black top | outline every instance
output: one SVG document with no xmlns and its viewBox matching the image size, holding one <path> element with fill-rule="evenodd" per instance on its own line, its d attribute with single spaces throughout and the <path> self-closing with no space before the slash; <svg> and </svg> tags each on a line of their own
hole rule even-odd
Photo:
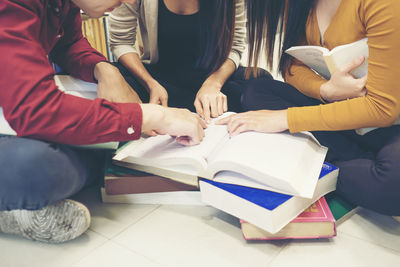
<svg viewBox="0 0 400 267">
<path fill-rule="evenodd" d="M 159 0 L 158 23 L 158 42 L 159 60 L 158 65 L 168 70 L 178 69 L 185 70 L 194 70 L 198 58 L 200 54 L 200 47 L 199 43 L 200 39 L 200 22 L 199 13 L 188 15 L 182 15 L 171 12 L 166 6 L 163 0 Z"/>
</svg>

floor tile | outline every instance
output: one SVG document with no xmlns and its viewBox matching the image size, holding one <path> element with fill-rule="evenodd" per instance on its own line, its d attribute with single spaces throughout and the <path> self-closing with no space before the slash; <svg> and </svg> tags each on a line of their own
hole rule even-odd
<svg viewBox="0 0 400 267">
<path fill-rule="evenodd" d="M 329 240 L 299 241 L 294 241 L 284 248 L 281 252 L 272 262 L 268 267 L 294 266 L 299 267 L 318 267 L 322 266 L 327 267 L 344 267 L 349 266 L 376 267 L 380 266 L 391 267 L 395 267 L 400 266 L 400 254 L 392 250 L 375 245 L 353 237 L 342 234 Z"/>
<path fill-rule="evenodd" d="M 72 265 L 71 267 L 89 267 L 93 266 L 98 267 L 109 267 L 113 266 L 118 267 L 133 267 L 131 266 L 140 267 L 162 267 L 162 265 L 155 263 L 148 259 L 144 257 L 134 253 L 123 247 L 117 244 L 116 245 L 113 241 L 109 241 L 85 257 L 77 263 Z"/>
<path fill-rule="evenodd" d="M 16 236 L 0 234 L 0 267 L 30 267 L 34 266 L 47 267 L 60 267 L 69 266 L 81 259 L 89 253 L 106 242 L 107 242 L 107 239 L 96 233 L 90 230 L 78 238 L 69 242 L 61 244 L 49 244 L 38 242 L 30 241 Z"/>
<path fill-rule="evenodd" d="M 390 216 L 383 215 L 364 209 L 360 209 L 357 213 L 338 227 L 339 234 L 344 233 L 381 246 L 395 250 L 400 252 L 400 223 L 395 220 Z"/>
<path fill-rule="evenodd" d="M 210 207 L 186 206 L 162 206 L 114 238 L 114 241 L 138 253 L 156 261 L 166 266 L 176 267 L 183 266 L 251 266 L 266 266 L 279 252 L 286 243 L 282 241 L 264 244 L 257 243 L 249 244 L 244 241 L 236 218 Z"/>
<path fill-rule="evenodd" d="M 90 229 L 108 238 L 112 238 L 119 233 L 157 208 L 159 205 L 140 205 L 118 204 L 106 204 L 101 202 L 100 192 L 98 187 L 90 187 L 73 198 L 85 204 L 89 208 L 92 219 Z"/>
</svg>

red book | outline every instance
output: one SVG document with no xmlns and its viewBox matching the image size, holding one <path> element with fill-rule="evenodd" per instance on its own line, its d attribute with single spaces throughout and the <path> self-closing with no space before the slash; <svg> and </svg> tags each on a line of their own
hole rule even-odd
<svg viewBox="0 0 400 267">
<path fill-rule="evenodd" d="M 243 235 L 246 240 L 263 240 L 286 239 L 305 239 L 328 238 L 336 236 L 336 223 L 334 218 L 324 197 L 322 197 L 278 232 L 274 234 L 268 232 L 243 220 L 240 220 Z"/>
<path fill-rule="evenodd" d="M 108 195 L 135 194 L 146 193 L 164 192 L 185 191 L 198 191 L 197 187 L 178 182 L 165 178 L 154 175 L 147 174 L 141 175 L 135 175 L 131 174 L 119 175 L 109 174 L 105 176 L 104 184 L 105 192 Z"/>
</svg>

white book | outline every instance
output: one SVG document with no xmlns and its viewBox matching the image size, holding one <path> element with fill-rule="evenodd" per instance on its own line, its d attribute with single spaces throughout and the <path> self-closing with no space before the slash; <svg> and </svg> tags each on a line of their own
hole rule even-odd
<svg viewBox="0 0 400 267">
<path fill-rule="evenodd" d="M 131 142 L 117 152 L 113 162 L 117 164 L 173 179 L 179 175 L 179 181 L 197 185 L 197 178 L 202 177 L 214 180 L 215 175 L 227 170 L 235 175 L 228 175 L 235 178 L 231 183 L 247 185 L 251 182 L 255 187 L 266 188 L 272 191 L 311 198 L 313 194 L 326 153 L 327 149 L 319 144 L 312 134 L 306 132 L 294 134 L 284 133 L 268 133 L 246 132 L 230 138 L 225 125 L 216 125 L 212 122 L 205 131 L 205 139 L 197 146 L 184 146 L 177 143 L 175 139 L 166 135 L 151 137 Z"/>
<path fill-rule="evenodd" d="M 369 49 L 367 43 L 368 39 L 366 38 L 349 44 L 338 46 L 331 50 L 320 46 L 295 46 L 288 49 L 285 52 L 299 60 L 326 79 L 330 79 L 332 73 L 336 71 L 339 68 L 344 66 L 360 56 L 364 56 L 365 60 L 363 64 L 351 72 L 354 77 L 359 78 L 364 77 L 368 72 L 368 64 L 367 60 L 369 55 Z"/>
<path fill-rule="evenodd" d="M 229 184 L 217 182 L 205 179 L 200 179 L 200 189 L 203 201 L 208 204 L 227 213 L 244 220 L 268 232 L 273 234 L 279 231 L 313 203 L 327 193 L 335 190 L 337 181 L 338 172 L 338 168 L 332 165 L 326 163 L 322 167 L 319 180 L 312 198 L 305 198 L 275 193 L 270 191 Z"/>
<path fill-rule="evenodd" d="M 113 203 L 136 204 L 153 204 L 176 205 L 190 205 L 203 206 L 207 205 L 201 200 L 201 193 L 198 191 L 184 191 L 164 192 L 146 193 L 132 194 L 128 194 L 110 195 L 106 194 L 105 189 L 101 187 L 101 192 L 102 202 L 107 203 Z"/>
</svg>

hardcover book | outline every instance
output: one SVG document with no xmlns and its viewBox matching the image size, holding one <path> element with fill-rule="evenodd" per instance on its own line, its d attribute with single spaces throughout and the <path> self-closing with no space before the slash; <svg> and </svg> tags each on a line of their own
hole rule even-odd
<svg viewBox="0 0 400 267">
<path fill-rule="evenodd" d="M 322 197 L 314 203 L 308 208 L 294 219 L 277 233 L 272 234 L 244 220 L 240 220 L 243 235 L 246 240 L 264 240 L 287 239 L 306 239 L 329 238 L 336 236 L 336 225 L 335 220 L 324 197 Z"/>
<path fill-rule="evenodd" d="M 162 192 L 146 193 L 130 194 L 126 194 L 110 195 L 106 193 L 104 188 L 101 188 L 101 195 L 103 203 L 114 203 L 137 204 L 150 204 L 181 205 L 198 205 L 202 206 L 206 205 L 201 201 L 201 196 L 199 191 L 184 191 Z"/>
<path fill-rule="evenodd" d="M 338 168 L 332 165 L 325 163 L 320 171 L 320 176 L 314 193 L 312 198 L 304 198 L 297 196 L 293 196 L 260 189 L 232 184 L 221 183 L 205 179 L 200 179 L 200 189 L 203 201 L 208 204 L 227 213 L 244 220 L 272 234 L 275 234 L 312 204 L 329 192 L 335 190 L 336 186 L 338 172 Z"/>
<path fill-rule="evenodd" d="M 180 181 L 197 186 L 198 177 L 218 180 L 219 172 L 228 171 L 232 174 L 224 175 L 224 180 L 232 178 L 231 183 L 246 185 L 250 183 L 256 187 L 287 194 L 311 198 L 313 194 L 326 153 L 327 149 L 319 144 L 311 134 L 306 132 L 294 134 L 284 133 L 269 133 L 246 132 L 230 138 L 225 125 L 217 125 L 212 123 L 208 126 L 204 140 L 197 146 L 183 146 L 178 143 L 171 136 L 162 135 L 131 142 L 118 151 L 114 159 L 116 164 Z"/>
<path fill-rule="evenodd" d="M 325 196 L 325 198 L 330 209 L 336 221 L 336 225 L 339 225 L 346 220 L 356 213 L 359 208 L 357 205 L 348 202 L 341 197 L 335 192 L 331 192 Z"/>
<path fill-rule="evenodd" d="M 181 183 L 170 179 L 137 171 L 131 169 L 113 165 L 112 163 L 107 164 L 104 179 L 104 190 L 107 195 L 135 194 L 148 193 L 164 192 L 187 191 L 198 191 L 198 187 Z"/>
</svg>

